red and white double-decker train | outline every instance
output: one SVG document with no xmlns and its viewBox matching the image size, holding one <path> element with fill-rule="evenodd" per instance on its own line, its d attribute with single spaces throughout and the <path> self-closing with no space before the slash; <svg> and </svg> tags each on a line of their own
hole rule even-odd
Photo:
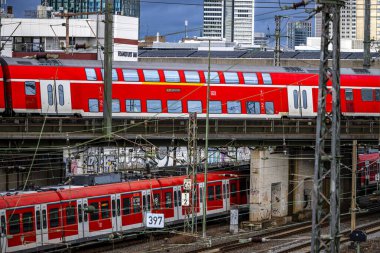
<svg viewBox="0 0 380 253">
<path fill-rule="evenodd" d="M 166 224 L 182 223 L 184 219 L 186 210 L 181 204 L 181 196 L 185 176 L 178 176 L 164 178 L 117 183 L 105 185 L 81 187 L 77 186 L 52 188 L 37 192 L 15 192 L 0 195 L 0 221 L 1 235 L 0 240 L 1 252 L 31 252 L 71 245 L 94 240 L 113 234 L 117 236 L 145 228 L 144 217 L 146 212 L 164 214 L 164 219 Z M 208 174 L 207 193 L 207 216 L 224 214 L 232 207 L 247 204 L 246 180 L 228 172 L 212 172 Z M 198 218 L 202 217 L 203 211 L 204 176 L 200 174 L 197 177 L 197 195 L 195 203 L 195 209 Z"/>
<path fill-rule="evenodd" d="M 48 65 L 34 59 L 5 59 L 1 60 L 2 70 L 0 74 L 2 79 L 0 90 L 0 110 L 21 114 L 66 115 L 79 115 L 83 117 L 101 117 L 103 109 L 103 69 L 100 61 L 49 60 L 57 65 Z M 243 119 L 258 118 L 307 117 L 315 117 L 317 112 L 318 82 L 318 69 L 291 67 L 265 67 L 212 65 L 210 73 L 211 80 L 210 95 L 210 118 L 239 118 Z M 205 117 L 206 107 L 207 65 L 181 64 L 136 63 L 114 63 L 113 76 L 112 107 L 113 117 L 130 118 L 149 118 L 153 117 L 166 118 L 188 117 L 188 112 L 197 112 L 199 117 Z M 341 102 L 343 116 L 380 116 L 380 69 L 341 69 Z M 327 106 L 331 108 L 331 97 L 328 97 Z"/>
</svg>

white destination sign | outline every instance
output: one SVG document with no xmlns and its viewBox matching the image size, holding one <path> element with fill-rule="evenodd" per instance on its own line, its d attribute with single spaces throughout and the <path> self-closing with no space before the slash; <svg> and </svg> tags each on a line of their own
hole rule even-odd
<svg viewBox="0 0 380 253">
<path fill-rule="evenodd" d="M 149 211 L 146 215 L 146 227 L 149 228 L 164 228 L 164 214 L 160 213 L 149 213 Z"/>
</svg>

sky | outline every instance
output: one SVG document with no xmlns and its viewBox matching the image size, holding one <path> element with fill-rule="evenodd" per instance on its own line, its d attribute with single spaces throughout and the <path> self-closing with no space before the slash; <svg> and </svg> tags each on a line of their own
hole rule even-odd
<svg viewBox="0 0 380 253">
<path fill-rule="evenodd" d="M 177 41 L 184 36 L 185 24 L 186 19 L 188 22 L 188 36 L 199 36 L 203 22 L 203 0 L 141 0 L 140 29 L 140 39 L 147 35 L 154 35 L 158 32 L 162 35 L 173 34 L 166 37 L 168 41 Z M 274 34 L 274 15 L 285 15 L 288 17 L 282 22 L 281 29 L 283 34 L 286 34 L 286 23 L 292 21 L 303 20 L 309 15 L 305 13 L 305 7 L 298 10 L 286 11 L 280 10 L 294 2 L 298 2 L 301 0 L 255 0 L 255 32 L 262 32 Z M 15 17 L 24 17 L 25 10 L 35 10 L 37 5 L 42 1 L 38 0 L 7 0 L 7 4 L 13 6 Z M 309 9 L 314 6 L 308 6 Z"/>
</svg>

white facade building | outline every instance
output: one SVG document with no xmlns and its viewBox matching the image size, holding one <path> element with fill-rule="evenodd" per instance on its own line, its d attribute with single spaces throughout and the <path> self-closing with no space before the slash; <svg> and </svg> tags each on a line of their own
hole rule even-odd
<svg viewBox="0 0 380 253">
<path fill-rule="evenodd" d="M 224 39 L 228 42 L 237 42 L 243 47 L 252 47 L 254 43 L 254 0 L 204 0 L 204 18 L 203 35 L 204 37 Z"/>
<path fill-rule="evenodd" d="M 2 55 L 8 57 L 19 57 L 34 56 L 38 54 L 51 54 L 58 58 L 65 59 L 99 60 L 103 58 L 104 34 L 104 17 L 91 16 L 89 19 L 69 19 L 69 46 L 66 45 L 66 20 L 61 18 L 47 19 L 25 19 L 3 18 L 1 31 L 2 37 L 2 42 L 5 46 Z M 114 61 L 137 61 L 138 51 L 138 18 L 114 15 L 113 56 Z"/>
</svg>

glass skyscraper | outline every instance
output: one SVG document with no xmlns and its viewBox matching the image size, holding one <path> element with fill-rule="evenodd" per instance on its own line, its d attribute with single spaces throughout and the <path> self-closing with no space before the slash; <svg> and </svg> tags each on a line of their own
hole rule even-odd
<svg viewBox="0 0 380 253">
<path fill-rule="evenodd" d="M 99 12 L 104 11 L 107 0 L 41 0 L 41 4 L 46 4 L 52 7 L 54 11 L 66 10 L 69 12 L 79 13 L 82 12 Z M 113 0 L 114 5 L 114 12 L 120 15 L 135 17 L 140 17 L 140 0 Z"/>
</svg>

